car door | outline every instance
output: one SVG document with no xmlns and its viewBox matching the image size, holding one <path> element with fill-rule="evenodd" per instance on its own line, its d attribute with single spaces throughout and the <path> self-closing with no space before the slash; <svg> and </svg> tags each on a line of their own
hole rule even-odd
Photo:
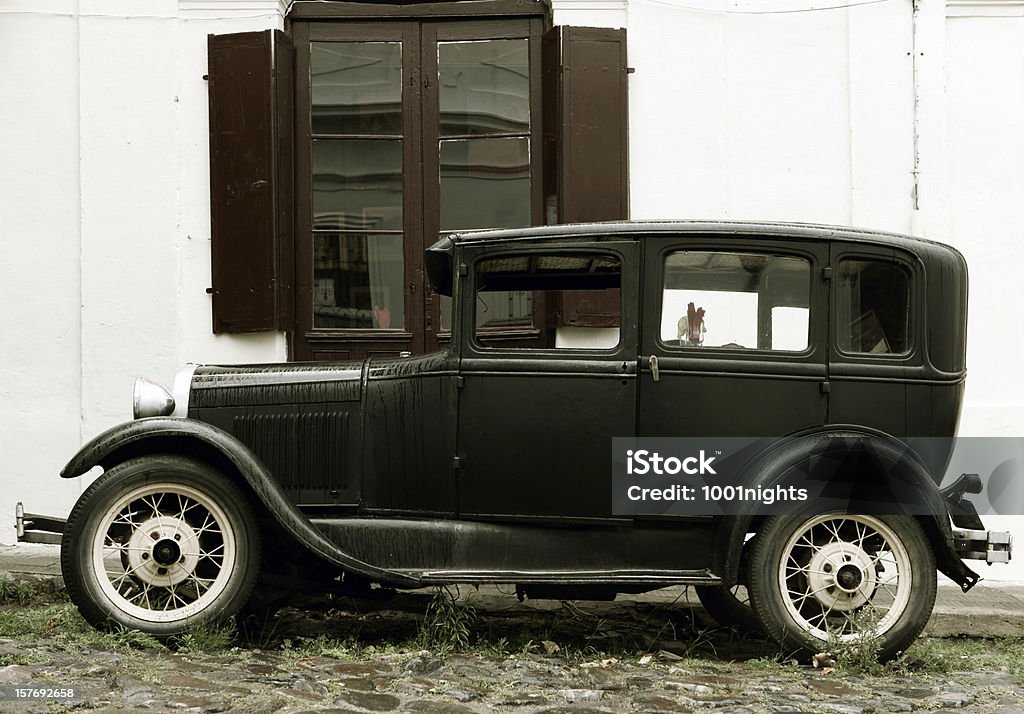
<svg viewBox="0 0 1024 714">
<path fill-rule="evenodd" d="M 594 244 L 571 243 L 501 248 L 465 248 L 463 261 L 467 271 L 461 298 L 461 344 L 457 463 L 460 516 L 478 519 L 552 521 L 611 518 L 612 437 L 634 435 L 636 414 L 638 269 L 636 244 L 629 241 L 607 241 Z M 502 343 L 499 329 L 503 315 L 517 312 L 501 308 L 504 301 L 542 299 L 546 308 L 536 346 L 522 346 L 522 341 Z M 602 326 L 594 327 L 586 312 L 605 305 Z"/>
<path fill-rule="evenodd" d="M 828 404 L 827 360 L 828 246 L 823 242 L 767 237 L 680 236 L 653 237 L 644 243 L 643 319 L 639 369 L 639 435 L 644 436 L 688 437 L 754 437 L 787 435 L 826 424 Z"/>
</svg>

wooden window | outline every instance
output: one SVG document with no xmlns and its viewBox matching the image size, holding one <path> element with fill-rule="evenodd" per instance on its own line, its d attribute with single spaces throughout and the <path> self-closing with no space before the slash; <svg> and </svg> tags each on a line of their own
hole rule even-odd
<svg viewBox="0 0 1024 714">
<path fill-rule="evenodd" d="M 447 301 L 429 291 L 422 253 L 445 232 L 627 217 L 625 32 L 562 27 L 545 36 L 549 11 L 543 3 L 525 9 L 512 0 L 485 0 L 473 3 L 383 5 L 339 2 L 295 5 L 289 38 L 275 32 L 210 37 L 211 169 L 213 210 L 215 331 L 289 329 L 293 359 L 338 359 L 434 350 L 450 339 Z M 538 293 L 489 296 L 505 312 L 495 339 L 537 340 L 555 306 Z M 557 314 L 572 314 L 573 326 L 607 326 L 613 315 L 589 296 L 577 305 L 567 293 Z"/>
<path fill-rule="evenodd" d="M 295 357 L 299 360 L 345 358 L 435 350 L 448 336 L 447 306 L 427 286 L 422 254 L 443 233 L 481 228 L 528 226 L 542 222 L 542 183 L 540 58 L 543 18 L 507 18 L 482 21 L 404 19 L 385 21 L 295 22 L 292 29 L 296 47 L 297 209 L 296 253 L 297 275 Z M 504 301 L 518 307 L 503 326 L 521 337 L 536 333 L 531 300 Z"/>
</svg>

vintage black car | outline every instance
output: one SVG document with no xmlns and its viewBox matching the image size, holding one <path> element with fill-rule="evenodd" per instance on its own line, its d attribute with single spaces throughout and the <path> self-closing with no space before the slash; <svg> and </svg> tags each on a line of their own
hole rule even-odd
<svg viewBox="0 0 1024 714">
<path fill-rule="evenodd" d="M 619 515 L 613 510 L 612 440 L 624 437 L 786 437 L 748 473 L 749 486 L 771 486 L 779 473 L 815 449 L 869 442 L 900 445 L 909 437 L 954 437 L 965 381 L 967 270 L 961 255 L 945 245 L 891 234 L 803 224 L 715 222 L 636 222 L 493 231 L 447 236 L 428 250 L 427 265 L 434 290 L 453 299 L 450 344 L 438 353 L 344 362 L 185 367 L 169 392 L 146 380 L 136 382 L 134 419 L 93 439 L 66 465 L 61 477 L 77 479 L 99 465 L 103 472 L 76 503 L 63 531 L 61 564 L 69 593 L 86 619 L 98 627 L 125 626 L 168 637 L 201 619 L 231 617 L 249 603 L 270 603 L 291 587 L 366 595 L 435 585 L 509 583 L 528 598 L 597 599 L 679 585 L 696 586 L 709 611 L 723 620 L 756 623 L 787 648 L 815 652 L 831 637 L 852 638 L 870 622 L 886 658 L 905 648 L 921 631 L 934 604 L 937 569 L 967 590 L 979 579 L 961 558 L 1006 561 L 1009 535 L 986 531 L 963 495 L 980 487 L 970 476 L 939 492 L 949 453 L 887 461 L 926 511 L 821 512 L 811 504 L 717 515 Z M 856 479 L 890 477 L 861 470 Z"/>
</svg>

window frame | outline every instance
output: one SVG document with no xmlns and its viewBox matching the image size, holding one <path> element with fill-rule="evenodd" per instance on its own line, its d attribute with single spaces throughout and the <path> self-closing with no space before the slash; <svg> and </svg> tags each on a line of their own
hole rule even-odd
<svg viewBox="0 0 1024 714">
<path fill-rule="evenodd" d="M 896 362 L 900 363 L 916 360 L 919 356 L 919 326 L 923 324 L 919 315 L 919 285 L 924 269 L 919 259 L 909 255 L 905 256 L 895 250 L 886 250 L 884 254 L 863 248 L 851 247 L 834 252 L 832 262 L 837 279 L 832 287 L 830 311 L 830 320 L 832 327 L 830 338 L 830 346 L 834 353 L 833 361 L 840 357 L 844 362 L 889 363 Z M 907 278 L 907 350 L 899 353 L 850 352 L 842 348 L 840 330 L 846 328 L 841 323 L 839 311 L 839 295 L 838 278 L 840 265 L 844 260 L 865 261 L 893 264 L 902 269 Z"/>
<path fill-rule="evenodd" d="M 631 293 L 635 304 L 639 302 L 629 274 L 631 263 L 630 251 L 635 249 L 636 244 L 628 241 L 599 243 L 537 245 L 518 248 L 513 244 L 497 249 L 487 247 L 463 258 L 468 267 L 467 274 L 460 279 L 459 311 L 463 319 L 457 327 L 465 336 L 459 340 L 465 347 L 465 354 L 476 356 L 528 357 L 532 359 L 544 359 L 591 356 L 595 358 L 635 358 L 636 335 L 633 321 L 627 320 Z M 546 256 L 553 255 L 601 255 L 616 258 L 620 265 L 619 304 L 619 337 L 616 345 L 608 348 L 559 348 L 552 346 L 535 347 L 529 345 L 489 344 L 478 337 L 476 322 L 478 303 L 476 297 L 477 267 L 482 261 L 507 257 Z M 542 294 L 541 300 L 546 304 L 554 291 L 534 291 Z M 540 337 L 545 328 L 537 326 L 536 321 L 533 329 Z M 494 335 L 500 339 L 505 334 L 497 330 Z M 465 295 L 468 290 L 472 296 Z M 486 335 L 491 338 L 489 330 Z"/>
<path fill-rule="evenodd" d="M 422 63 L 422 35 L 427 24 L 439 29 L 441 42 L 467 40 L 466 28 L 480 28 L 484 39 L 501 39 L 494 31 L 499 25 L 528 26 L 529 31 L 512 33 L 530 41 L 530 194 L 522 193 L 520 201 L 530 200 L 530 225 L 591 220 L 623 220 L 628 218 L 627 85 L 626 30 L 553 26 L 550 0 L 522 4 L 522 0 L 372 4 L 344 0 L 328 3 L 302 3 L 288 9 L 284 30 L 210 35 L 207 48 L 223 48 L 224 62 L 210 62 L 211 230 L 214 242 L 212 304 L 214 332 L 285 331 L 290 361 L 350 359 L 462 348 L 452 342 L 452 332 L 441 330 L 439 298 L 430 291 L 419 255 L 441 234 L 424 231 L 421 215 L 418 238 L 403 224 L 402 232 L 416 260 L 405 260 L 407 299 L 391 294 L 391 305 L 405 302 L 405 329 L 379 329 L 364 322 L 313 328 L 314 283 L 312 272 L 312 205 L 306 216 L 299 216 L 303 194 L 311 185 L 312 121 L 303 121 L 311 106 L 308 74 L 312 28 L 356 30 L 346 37 L 328 36 L 322 40 L 368 42 L 392 40 L 363 30 L 369 26 L 416 27 L 418 62 Z M 268 150 L 259 156 L 267 168 L 248 169 L 239 150 L 222 139 L 239 133 L 229 112 L 242 120 L 244 129 L 254 127 Z M 422 118 L 423 72 L 404 65 L 403 100 L 402 136 L 406 144 L 414 140 L 406 130 L 405 92 L 416 92 Z M 219 156 L 223 155 L 238 175 L 215 181 Z M 592 179 L 584 184 L 565 180 L 583 170 Z M 236 78 L 256 76 L 262 84 L 244 87 Z M 229 238 L 237 233 L 243 249 L 231 250 Z M 407 176 L 416 162 L 403 161 L 403 181 Z M 458 26 L 458 36 L 444 36 L 444 28 Z M 257 56 L 245 54 L 259 37 Z M 273 300 L 252 300 L 253 294 L 273 296 Z M 240 220 L 219 209 L 226 207 L 241 215 Z M 265 180 L 252 179 L 262 171 L 268 174 Z M 245 229 L 258 221 L 259 232 Z M 600 319 L 605 309 L 592 310 Z M 529 333 L 510 338 L 531 339 Z M 412 215 L 406 203 L 403 214 Z"/>
<path fill-rule="evenodd" d="M 432 352 L 451 341 L 451 330 L 441 330 L 441 299 L 426 282 L 423 253 L 441 233 L 440 140 L 444 138 L 440 130 L 440 91 L 436 80 L 438 43 L 481 40 L 524 39 L 529 43 L 529 110 L 530 226 L 544 223 L 544 161 L 542 77 L 542 38 L 547 25 L 543 13 L 524 12 L 519 6 L 513 14 L 507 3 L 495 3 L 507 10 L 490 16 L 476 12 L 471 17 L 424 14 L 420 6 L 408 6 L 412 12 L 384 17 L 362 13 L 344 15 L 352 22 L 295 22 L 291 28 L 296 48 L 295 154 L 296 326 L 293 355 L 300 360 L 332 355 L 343 358 L 365 352 L 369 354 L 401 351 Z M 317 328 L 312 316 L 314 279 L 311 266 L 313 233 L 312 150 L 315 135 L 309 118 L 312 88 L 308 75 L 312 42 L 345 42 L 401 41 L 402 45 L 403 183 L 404 329 L 352 328 Z M 507 331 L 507 339 L 535 339 L 540 332 L 535 328 L 520 328 Z"/>
<path fill-rule="evenodd" d="M 663 352 L 670 355 L 697 359 L 701 357 L 717 359 L 781 359 L 806 360 L 814 355 L 818 346 L 815 335 L 815 293 L 815 269 L 818 262 L 815 253 L 784 248 L 776 242 L 768 245 L 739 241 L 729 246 L 701 241 L 686 245 L 671 245 L 663 247 L 657 254 L 657 297 L 654 302 L 655 311 L 652 316 L 654 324 L 654 344 Z M 679 252 L 759 255 L 770 257 L 793 258 L 805 261 L 808 266 L 808 319 L 807 346 L 802 350 L 766 350 L 755 348 L 730 348 L 719 346 L 701 346 L 697 348 L 687 348 L 667 343 L 661 337 L 660 326 L 664 311 L 664 298 L 667 260 L 670 255 Z M 819 306 L 817 310 L 821 312 L 823 308 Z"/>
</svg>

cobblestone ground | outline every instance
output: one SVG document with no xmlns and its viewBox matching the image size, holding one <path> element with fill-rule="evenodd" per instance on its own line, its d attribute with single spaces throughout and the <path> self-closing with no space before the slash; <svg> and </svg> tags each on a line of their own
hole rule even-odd
<svg viewBox="0 0 1024 714">
<path fill-rule="evenodd" d="M 599 712 L 909 712 L 913 711 L 1024 712 L 1024 683 L 1004 667 L 988 667 L 944 645 L 938 649 L 958 661 L 944 663 L 941 674 L 934 663 L 911 658 L 875 677 L 840 669 L 825 674 L 809 665 L 788 662 L 760 638 L 710 626 L 692 609 L 639 605 L 516 605 L 514 598 L 470 600 L 476 611 L 469 635 L 480 642 L 465 653 L 443 655 L 419 649 L 414 638 L 429 597 L 402 596 L 377 606 L 324 601 L 285 611 L 270 627 L 241 639 L 245 644 L 209 653 L 161 648 L 137 649 L 90 640 L 88 630 L 68 603 L 43 607 L 51 633 L 0 639 L 0 687 L 75 686 L 82 696 L 76 702 L 1 702 L 0 711 L 76 711 L 313 712 L 415 712 L 421 714 L 502 711 L 522 713 Z M 981 643 L 980 648 L 1012 649 L 1016 644 L 1004 642 Z M 78 627 L 82 634 L 69 638 L 64 631 Z"/>
</svg>

